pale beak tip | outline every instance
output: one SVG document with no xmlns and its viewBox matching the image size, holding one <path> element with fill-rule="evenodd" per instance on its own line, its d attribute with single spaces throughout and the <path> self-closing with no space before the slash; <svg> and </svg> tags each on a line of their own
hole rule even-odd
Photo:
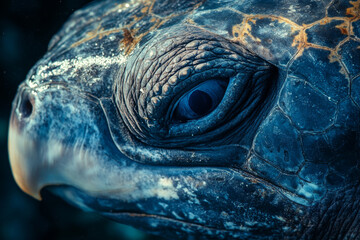
<svg viewBox="0 0 360 240">
<path fill-rule="evenodd" d="M 37 200 L 41 200 L 40 189 L 35 182 L 36 182 L 34 178 L 36 174 L 31 173 L 28 168 L 32 165 L 25 161 L 25 157 L 21 154 L 21 150 L 14 148 L 15 142 L 17 136 L 15 132 L 10 130 L 8 147 L 10 163 L 13 175 L 15 181 L 22 191 L 23 191 Z"/>
<path fill-rule="evenodd" d="M 23 177 L 24 176 L 13 168 L 13 174 L 15 181 L 21 190 L 24 192 L 37 200 L 41 201 L 42 199 L 42 198 L 40 194 L 40 190 L 37 190 L 30 188 L 28 183 L 27 183 Z"/>
</svg>

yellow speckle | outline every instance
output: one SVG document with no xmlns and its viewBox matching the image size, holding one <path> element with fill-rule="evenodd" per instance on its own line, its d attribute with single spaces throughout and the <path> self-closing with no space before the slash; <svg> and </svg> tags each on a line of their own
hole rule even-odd
<svg viewBox="0 0 360 240">
<path fill-rule="evenodd" d="M 159 180 L 159 184 L 164 187 L 173 187 L 173 183 L 171 179 L 169 178 L 160 178 Z"/>
<path fill-rule="evenodd" d="M 330 61 L 330 63 L 336 62 L 341 60 L 341 56 L 335 51 L 331 51 L 331 52 L 328 57 Z"/>
<path fill-rule="evenodd" d="M 336 28 L 338 28 L 340 30 L 343 35 L 349 35 L 349 22 L 345 22 L 347 21 L 343 22 L 343 23 L 336 26 Z"/>
<path fill-rule="evenodd" d="M 353 7 L 347 8 L 346 11 L 346 15 L 351 15 L 355 18 L 360 18 L 360 0 L 356 0 L 358 1 L 350 1 L 349 3 L 354 6 Z"/>
</svg>

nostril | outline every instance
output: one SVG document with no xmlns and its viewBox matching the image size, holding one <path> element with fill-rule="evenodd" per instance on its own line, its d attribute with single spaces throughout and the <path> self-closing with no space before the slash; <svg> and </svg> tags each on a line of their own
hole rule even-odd
<svg viewBox="0 0 360 240">
<path fill-rule="evenodd" d="M 23 118 L 27 118 L 30 117 L 33 111 L 33 104 L 31 100 L 29 95 L 27 94 L 23 94 L 21 102 L 19 108 L 20 113 Z"/>
</svg>

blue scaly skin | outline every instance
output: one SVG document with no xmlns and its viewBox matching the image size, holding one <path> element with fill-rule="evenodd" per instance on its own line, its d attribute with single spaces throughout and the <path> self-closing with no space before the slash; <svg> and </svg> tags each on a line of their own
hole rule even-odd
<svg viewBox="0 0 360 240">
<path fill-rule="evenodd" d="M 14 102 L 9 133 L 9 148 L 11 165 L 16 182 L 28 194 L 41 200 L 41 189 L 47 189 L 78 207 L 168 238 L 269 239 L 360 239 L 359 166 L 360 154 L 360 1 L 336 1 L 332 0 L 226 1 L 205 0 L 189 1 L 108 1 L 96 2 L 76 12 L 50 42 L 48 52 L 30 71 L 26 79 L 20 86 Z"/>
</svg>

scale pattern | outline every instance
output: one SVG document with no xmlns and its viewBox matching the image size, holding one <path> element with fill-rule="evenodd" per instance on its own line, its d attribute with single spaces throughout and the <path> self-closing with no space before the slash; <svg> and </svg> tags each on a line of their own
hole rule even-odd
<svg viewBox="0 0 360 240">
<path fill-rule="evenodd" d="M 59 189 L 57 193 L 80 208 L 93 209 L 112 219 L 139 226 L 152 233 L 179 237 L 183 236 L 249 239 L 285 238 L 292 239 L 339 239 L 360 237 L 359 217 L 360 101 L 360 1 L 336 0 L 277 0 L 220 1 L 214 0 L 176 1 L 113 1 L 107 0 L 94 3 L 76 12 L 50 42 L 48 52 L 30 71 L 15 100 L 12 126 L 17 132 L 11 138 L 34 141 L 39 154 L 45 152 L 51 159 L 44 160 L 64 185 L 70 185 L 77 189 Z M 172 107 L 183 94 L 205 80 L 220 78 L 231 79 L 222 103 L 210 114 L 201 119 L 180 124 L 171 124 Z M 30 95 L 35 105 L 31 120 L 21 121 L 21 100 Z M 39 146 L 58 143 L 58 154 Z M 61 169 L 56 163 L 67 155 L 66 166 Z M 32 189 L 23 187 L 28 194 Z"/>
</svg>

